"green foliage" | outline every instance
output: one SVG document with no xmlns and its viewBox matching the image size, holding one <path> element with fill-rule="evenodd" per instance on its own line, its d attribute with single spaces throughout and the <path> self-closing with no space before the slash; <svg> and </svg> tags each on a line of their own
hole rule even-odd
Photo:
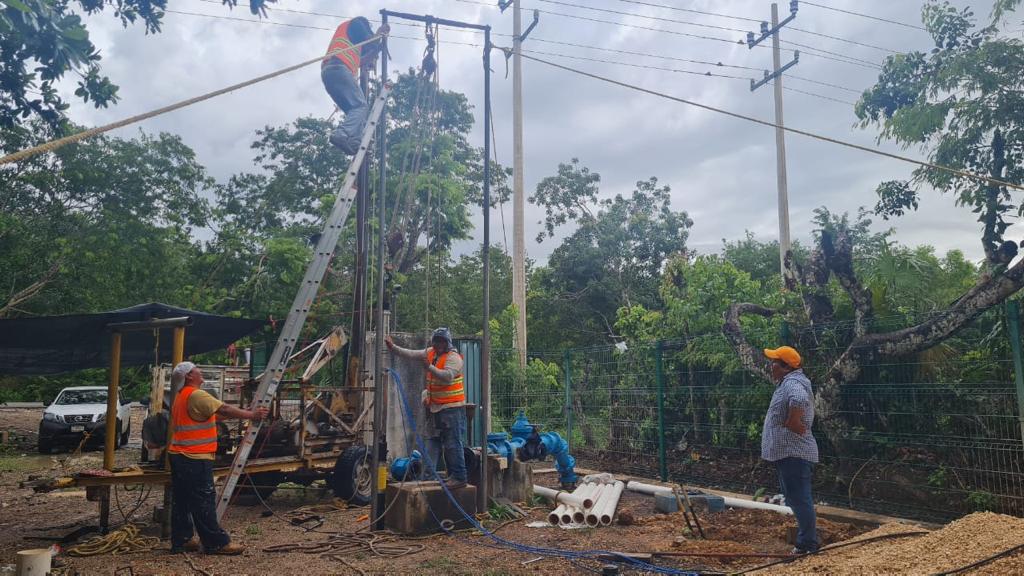
<svg viewBox="0 0 1024 576">
<path fill-rule="evenodd" d="M 1024 57 L 1024 42 L 1000 33 L 998 22 L 1019 3 L 1015 0 L 997 2 L 994 13 L 995 24 L 976 29 L 972 10 L 958 10 L 946 2 L 931 0 L 924 5 L 922 19 L 935 44 L 929 53 L 918 51 L 888 57 L 877 84 L 865 92 L 855 108 L 862 127 L 875 126 L 880 130 L 879 139 L 890 139 L 905 147 L 922 146 L 933 163 L 1018 184 L 1024 180 L 1024 159 L 1019 150 L 1024 137 L 1024 103 L 1020 90 Z M 1003 263 L 995 252 L 1011 223 L 1006 218 L 1023 210 L 1006 187 L 940 170 L 923 167 L 915 170 L 911 182 L 889 181 L 879 187 L 880 202 L 875 212 L 885 217 L 897 216 L 917 207 L 917 188 L 924 184 L 955 195 L 958 204 L 971 208 L 983 225 L 982 241 L 992 265 Z"/>
<path fill-rule="evenodd" d="M 70 105 L 58 94 L 58 83 L 70 72 L 79 76 L 75 96 L 101 109 L 118 102 L 117 86 L 101 73 L 99 52 L 90 39 L 80 13 L 93 15 L 111 8 L 124 27 L 140 22 L 144 25 L 147 33 L 159 33 L 168 0 L 6 0 L 0 3 L 0 128 L 11 128 L 34 118 L 41 119 L 54 129 L 66 129 L 63 116 Z M 253 14 L 265 13 L 265 4 L 277 0 L 249 0 Z M 234 7 L 238 0 L 223 0 L 224 4 Z"/>
<path fill-rule="evenodd" d="M 983 490 L 974 490 L 969 493 L 966 499 L 967 503 L 972 510 L 977 511 L 990 511 L 996 508 L 998 501 L 994 494 Z"/>
</svg>

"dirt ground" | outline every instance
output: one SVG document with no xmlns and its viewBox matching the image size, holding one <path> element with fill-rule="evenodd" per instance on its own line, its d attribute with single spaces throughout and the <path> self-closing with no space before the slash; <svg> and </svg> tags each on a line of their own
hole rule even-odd
<svg viewBox="0 0 1024 576">
<path fill-rule="evenodd" d="M 366 528 L 368 508 L 334 509 L 326 489 L 293 487 L 277 491 L 267 502 L 268 508 L 233 506 L 223 523 L 233 540 L 247 546 L 242 557 L 227 557 L 170 555 L 166 541 L 150 552 L 64 559 L 73 574 L 250 574 L 254 575 L 321 574 L 438 574 L 471 575 L 584 573 L 600 568 L 601 562 L 577 562 L 509 548 L 477 533 L 465 532 L 452 536 L 439 535 L 415 539 L 382 533 L 371 541 L 376 553 L 365 546 L 371 537 L 355 534 Z M 528 508 L 529 517 L 511 522 L 488 520 L 484 523 L 503 539 L 523 545 L 576 551 L 601 550 L 639 553 L 657 551 L 700 553 L 788 553 L 787 528 L 793 524 L 792 518 L 765 511 L 735 510 L 700 515 L 707 540 L 689 534 L 682 516 L 656 514 L 651 497 L 626 492 L 619 508 L 619 519 L 632 517 L 634 523 L 591 529 L 567 530 L 555 527 L 531 528 L 526 524 L 545 520 L 547 507 Z M 33 446 L 24 445 L 0 453 L 0 575 L 12 569 L 16 550 L 49 546 L 53 539 L 97 522 L 97 504 L 85 501 L 84 490 L 73 490 L 40 494 L 18 486 L 21 481 L 102 466 L 102 452 L 89 450 L 74 456 L 64 453 L 45 456 L 36 454 Z M 152 530 L 152 513 L 160 498 L 160 490 L 116 490 L 111 519 L 116 526 L 126 517 L 144 530 Z M 768 558 L 727 559 L 660 557 L 655 561 L 661 566 L 717 573 L 737 571 L 767 563 Z M 32 433 L 41 410 L 0 410 L 0 429 Z M 826 544 L 856 538 L 871 528 L 820 520 L 819 527 Z M 831 571 L 823 558 L 805 559 L 793 565 L 769 569 L 760 573 L 869 573 Z M 307 547 L 333 539 L 335 552 L 347 543 L 362 539 L 362 547 L 332 555 L 325 548 L 274 552 L 272 546 L 301 544 Z M 139 427 L 133 423 L 144 415 L 139 409 L 133 415 L 132 442 L 118 453 L 118 464 L 127 466 L 138 460 Z M 324 523 L 311 532 L 289 523 L 296 509 L 313 507 Z M 550 485 L 556 480 L 553 474 L 538 474 L 534 481 Z"/>
</svg>

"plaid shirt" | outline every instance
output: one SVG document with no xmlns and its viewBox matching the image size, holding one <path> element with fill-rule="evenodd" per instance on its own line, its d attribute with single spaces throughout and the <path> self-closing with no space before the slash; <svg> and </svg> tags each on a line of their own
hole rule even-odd
<svg viewBox="0 0 1024 576">
<path fill-rule="evenodd" d="M 818 462 L 819 457 L 817 444 L 811 433 L 811 427 L 814 417 L 814 410 L 812 384 L 802 370 L 796 370 L 786 375 L 775 389 L 765 418 L 762 435 L 762 459 L 773 462 L 790 457 L 800 458 L 814 463 Z M 784 426 L 790 407 L 803 408 L 802 421 L 807 430 L 803 435 L 798 435 Z"/>
</svg>

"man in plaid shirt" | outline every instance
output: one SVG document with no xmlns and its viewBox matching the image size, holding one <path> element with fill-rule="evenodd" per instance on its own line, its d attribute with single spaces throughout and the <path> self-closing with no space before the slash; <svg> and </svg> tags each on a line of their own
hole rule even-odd
<svg viewBox="0 0 1024 576">
<path fill-rule="evenodd" d="M 793 553 L 802 554 L 816 552 L 820 545 L 816 531 L 816 519 L 811 490 L 812 468 L 818 461 L 818 448 L 811 431 L 814 415 L 814 403 L 811 383 L 801 368 L 802 362 L 799 353 L 791 347 L 784 346 L 779 348 L 764 350 L 764 355 L 771 360 L 771 377 L 777 384 L 765 418 L 762 437 L 762 458 L 776 465 L 781 489 L 786 503 L 792 510 L 798 524 L 797 540 Z"/>
</svg>

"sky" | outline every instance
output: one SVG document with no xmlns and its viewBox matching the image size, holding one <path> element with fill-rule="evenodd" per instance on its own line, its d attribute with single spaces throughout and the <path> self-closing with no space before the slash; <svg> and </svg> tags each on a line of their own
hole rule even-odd
<svg viewBox="0 0 1024 576">
<path fill-rule="evenodd" d="M 687 211 L 694 222 L 688 245 L 704 254 L 720 251 L 723 239 L 740 239 L 748 230 L 761 240 L 778 239 L 776 148 L 773 129 L 524 60 L 524 177 L 527 196 L 562 163 L 574 158 L 601 175 L 601 196 L 631 193 L 636 182 L 654 176 L 672 188 L 672 208 Z M 102 53 L 102 69 L 120 88 L 120 103 L 105 110 L 75 100 L 72 81 L 64 85 L 74 121 L 89 126 L 110 122 L 295 64 L 322 53 L 341 17 L 365 16 L 377 20 L 381 8 L 492 25 L 496 45 L 509 46 L 513 11 L 499 12 L 496 0 L 390 0 L 386 2 L 330 0 L 280 0 L 261 24 L 244 6 L 231 10 L 216 0 L 170 0 L 166 13 L 161 33 L 146 35 L 141 25 L 124 29 L 111 12 L 85 18 L 92 39 Z M 763 0 L 522 0 L 527 23 L 535 7 L 543 12 L 523 50 L 560 54 L 535 56 L 634 85 L 765 120 L 773 120 L 774 102 L 771 85 L 751 93 L 749 80 L 771 66 L 772 51 L 735 43 L 759 23 L 657 7 L 650 4 L 769 20 L 771 2 Z M 877 66 L 890 51 L 929 50 L 932 44 L 924 31 L 846 14 L 802 2 L 795 20 L 782 29 L 783 64 L 793 59 L 792 43 L 803 44 L 798 64 L 786 72 L 784 103 L 786 125 L 843 140 L 923 159 L 923 151 L 876 142 L 877 129 L 857 127 L 852 102 L 879 76 Z M 161 131 L 179 134 L 216 179 L 255 169 L 250 148 L 257 128 L 284 125 L 303 115 L 327 116 L 333 108 L 314 66 L 117 131 L 122 136 Z M 878 182 L 909 177 L 912 165 L 788 133 L 786 140 L 791 237 L 808 242 L 814 208 L 825 206 L 837 213 L 875 206 Z M 920 211 L 888 223 L 876 218 L 876 229 L 896 228 L 895 239 L 910 245 L 929 244 L 941 252 L 958 248 L 974 259 L 981 258 L 980 227 L 968 209 L 955 206 L 952 196 L 924 192 Z M 471 141 L 482 147 L 483 83 L 480 34 L 444 28 L 440 31 L 439 68 L 441 88 L 466 93 L 477 119 Z M 504 165 L 512 165 L 512 83 L 500 51 L 492 53 L 492 96 L 497 158 Z M 819 0 L 816 4 L 865 13 L 903 23 L 920 24 L 919 0 Z M 392 25 L 392 71 L 418 65 L 425 45 L 421 26 Z M 527 257 L 543 263 L 560 239 L 536 243 L 543 211 L 526 204 Z M 492 242 L 512 248 L 512 208 L 492 212 Z M 956 6 L 972 6 L 982 22 L 987 20 L 992 0 L 954 0 Z M 475 238 L 457 245 L 456 251 L 468 251 L 482 240 L 482 215 L 476 214 Z M 780 2 L 780 18 L 788 15 L 788 2 Z M 553 42 L 599 47 L 606 50 L 560 45 Z M 627 51 L 655 56 L 628 55 L 607 50 Z M 706 72 L 742 78 L 707 77 Z M 589 60 L 598 59 L 635 65 L 631 66 Z M 819 35 L 852 40 L 868 47 Z M 684 60 L 726 64 L 714 66 Z"/>
</svg>

